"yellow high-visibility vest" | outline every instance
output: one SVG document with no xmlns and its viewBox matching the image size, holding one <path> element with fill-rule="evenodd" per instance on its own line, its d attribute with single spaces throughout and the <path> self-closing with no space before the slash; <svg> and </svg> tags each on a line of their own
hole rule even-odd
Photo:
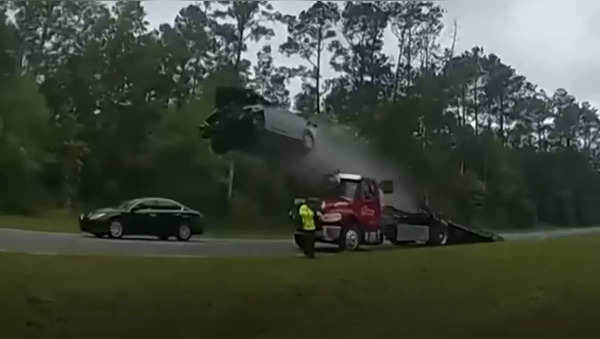
<svg viewBox="0 0 600 339">
<path fill-rule="evenodd" d="M 310 207 L 306 204 L 302 204 L 299 210 L 299 213 L 301 217 L 303 226 L 303 229 L 307 231 L 313 231 L 316 229 L 314 221 L 314 213 Z"/>
</svg>

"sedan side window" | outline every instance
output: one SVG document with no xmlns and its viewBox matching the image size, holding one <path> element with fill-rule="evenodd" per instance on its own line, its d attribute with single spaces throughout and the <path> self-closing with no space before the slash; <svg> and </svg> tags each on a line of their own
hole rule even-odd
<svg viewBox="0 0 600 339">
<path fill-rule="evenodd" d="M 144 210 L 152 208 L 152 206 L 147 202 L 141 202 L 133 206 L 133 210 Z"/>
<path fill-rule="evenodd" d="M 158 201 L 157 204 L 157 209 L 166 210 L 181 210 L 181 206 L 173 202 L 169 201 Z"/>
</svg>

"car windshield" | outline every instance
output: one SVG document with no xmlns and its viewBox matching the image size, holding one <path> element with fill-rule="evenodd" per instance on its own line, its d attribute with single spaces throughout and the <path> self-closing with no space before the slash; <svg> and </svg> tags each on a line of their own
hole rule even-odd
<svg viewBox="0 0 600 339">
<path fill-rule="evenodd" d="M 127 201 L 123 201 L 116 207 L 119 209 L 127 210 L 131 208 L 137 201 L 138 200 L 125 200 Z"/>
</svg>

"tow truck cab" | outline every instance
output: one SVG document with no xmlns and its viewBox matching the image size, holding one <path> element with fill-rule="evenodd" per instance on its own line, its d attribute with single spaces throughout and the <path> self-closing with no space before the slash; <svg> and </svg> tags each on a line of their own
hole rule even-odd
<svg viewBox="0 0 600 339">
<path fill-rule="evenodd" d="M 338 173 L 329 177 L 329 185 L 326 196 L 321 202 L 318 213 L 318 229 L 316 235 L 318 241 L 333 243 L 339 243 L 342 238 L 350 242 L 350 248 L 361 244 L 379 245 L 385 240 L 382 228 L 382 200 L 383 193 L 391 193 L 391 182 L 378 183 L 373 179 L 354 174 Z"/>
<path fill-rule="evenodd" d="M 362 245 L 380 245 L 387 239 L 396 244 L 414 242 L 445 244 L 447 239 L 446 227 L 430 213 L 426 211 L 415 213 L 408 213 L 384 204 L 384 194 L 393 193 L 393 185 L 391 181 L 378 182 L 374 179 L 355 174 L 338 173 L 328 176 L 328 181 L 325 187 L 326 192 L 321 199 L 296 199 L 294 208 L 290 213 L 293 219 L 300 220 L 294 213 L 302 203 L 308 202 L 317 212 L 315 241 L 336 244 L 342 249 L 355 250 Z"/>
</svg>

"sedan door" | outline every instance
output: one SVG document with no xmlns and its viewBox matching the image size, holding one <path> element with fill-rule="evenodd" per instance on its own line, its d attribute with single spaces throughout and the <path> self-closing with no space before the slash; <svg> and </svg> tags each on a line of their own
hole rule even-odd
<svg viewBox="0 0 600 339">
<path fill-rule="evenodd" d="M 284 135 L 288 136 L 288 122 L 286 121 L 286 117 L 282 114 L 281 109 L 269 107 L 264 108 L 265 121 L 265 125 L 266 129 L 273 133 Z"/>
<path fill-rule="evenodd" d="M 156 201 L 147 200 L 142 202 L 141 202 L 133 208 L 127 233 L 134 234 L 143 235 L 154 234 L 154 230 L 158 221 L 159 214 L 157 211 L 157 205 Z"/>
<path fill-rule="evenodd" d="M 178 228 L 181 223 L 183 218 L 182 215 L 183 207 L 175 202 L 168 200 L 162 200 L 157 202 L 158 208 L 157 212 L 159 212 L 157 222 L 154 224 L 155 228 L 155 234 L 162 235 L 173 235 L 177 234 Z"/>
<path fill-rule="evenodd" d="M 280 122 L 285 135 L 293 139 L 302 140 L 306 124 L 305 119 L 301 116 L 290 112 L 285 110 L 278 111 Z"/>
</svg>

